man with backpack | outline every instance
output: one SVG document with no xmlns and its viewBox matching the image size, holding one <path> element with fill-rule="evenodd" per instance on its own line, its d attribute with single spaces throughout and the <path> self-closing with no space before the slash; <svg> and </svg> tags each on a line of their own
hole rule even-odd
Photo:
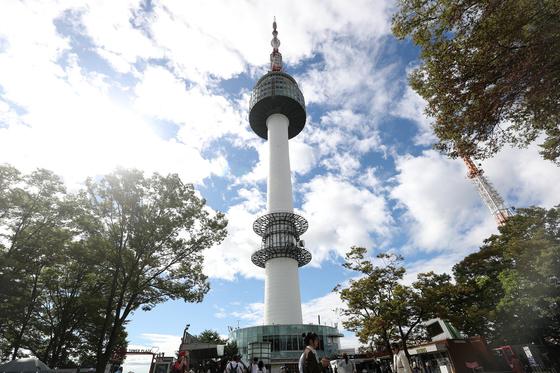
<svg viewBox="0 0 560 373">
<path fill-rule="evenodd" d="M 234 356 L 233 360 L 228 363 L 226 367 L 225 373 L 244 373 L 243 367 L 242 366 L 240 362 L 240 357 L 241 356 L 238 355 Z"/>
</svg>

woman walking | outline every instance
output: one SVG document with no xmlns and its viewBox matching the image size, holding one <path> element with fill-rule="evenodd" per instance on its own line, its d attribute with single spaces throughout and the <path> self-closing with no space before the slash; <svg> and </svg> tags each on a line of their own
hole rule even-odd
<svg viewBox="0 0 560 373">
<path fill-rule="evenodd" d="M 343 359 L 337 362 L 337 369 L 338 373 L 356 373 L 356 369 L 354 363 L 351 361 L 346 353 L 343 353 L 342 356 Z"/>
<path fill-rule="evenodd" d="M 319 346 L 319 339 L 317 334 L 310 332 L 302 335 L 304 339 L 304 343 L 306 346 L 301 357 L 300 356 L 299 367 L 300 373 L 322 373 L 322 365 L 318 362 L 316 350 Z"/>
</svg>

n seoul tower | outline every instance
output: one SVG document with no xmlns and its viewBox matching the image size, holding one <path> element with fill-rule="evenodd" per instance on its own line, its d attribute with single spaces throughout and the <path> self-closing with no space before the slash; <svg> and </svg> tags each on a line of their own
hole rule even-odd
<svg viewBox="0 0 560 373">
<path fill-rule="evenodd" d="M 289 150 L 289 140 L 299 134 L 305 126 L 306 116 L 304 97 L 293 77 L 283 71 L 282 56 L 279 51 L 280 41 L 278 35 L 276 20 L 274 19 L 271 45 L 273 49 L 270 55 L 270 71 L 258 80 L 251 94 L 249 121 L 254 132 L 263 139 L 268 140 L 269 154 L 269 169 L 267 187 L 267 213 L 257 218 L 253 225 L 253 231 L 262 237 L 261 247 L 251 257 L 254 264 L 265 269 L 265 302 L 264 325 L 295 324 L 302 324 L 301 300 L 298 268 L 310 262 L 311 254 L 306 250 L 300 236 L 309 228 L 305 218 L 293 213 L 293 202 Z"/>
</svg>

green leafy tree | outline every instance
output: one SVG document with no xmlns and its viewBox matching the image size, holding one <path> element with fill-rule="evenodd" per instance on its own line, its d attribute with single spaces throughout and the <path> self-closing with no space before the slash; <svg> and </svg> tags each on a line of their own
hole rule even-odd
<svg viewBox="0 0 560 373">
<path fill-rule="evenodd" d="M 405 272 L 404 268 L 399 265 L 400 258 L 381 253 L 378 259 L 387 261 L 384 266 L 376 266 L 367 256 L 367 250 L 362 247 L 352 247 L 345 257 L 344 267 L 359 273 L 359 278 L 350 280 L 347 286 L 338 285 L 335 289 L 346 306 L 341 312 L 344 317 L 343 325 L 346 329 L 354 332 L 361 342 L 371 347 L 382 345 L 386 351 L 391 351 L 390 345 L 395 333 L 394 325 L 389 312 L 389 303 L 392 299 L 393 290 L 397 287 Z"/>
<path fill-rule="evenodd" d="M 226 221 L 222 213 L 213 214 L 205 206 L 205 201 L 198 197 L 192 185 L 183 183 L 177 175 L 162 176 L 157 174 L 147 178 L 139 171 L 119 170 L 98 180 L 87 180 L 87 208 L 92 218 L 88 239 L 100 258 L 105 258 L 98 267 L 105 275 L 104 285 L 99 294 L 104 303 L 100 324 L 95 322 L 95 340 L 96 372 L 102 373 L 116 346 L 118 333 L 132 312 L 138 309 L 149 310 L 157 304 L 169 299 L 182 299 L 189 302 L 200 302 L 209 288 L 207 279 L 202 272 L 203 250 L 221 242 L 226 234 Z"/>
<path fill-rule="evenodd" d="M 86 330 L 92 319 L 92 315 L 98 314 L 102 310 L 101 303 L 96 297 L 102 287 L 102 276 L 95 270 L 100 260 L 92 254 L 84 242 L 77 241 L 69 244 L 58 253 L 59 258 L 55 263 L 47 268 L 43 274 L 45 285 L 43 293 L 43 302 L 38 310 L 39 318 L 37 325 L 39 335 L 31 337 L 27 346 L 37 356 L 48 365 L 54 367 L 65 367 L 74 366 L 76 362 L 74 358 L 80 359 L 85 355 L 91 355 L 91 352 L 86 353 L 83 347 L 88 344 L 84 339 Z"/>
<path fill-rule="evenodd" d="M 202 273 L 203 250 L 223 240 L 226 233 L 226 222 L 222 214 L 211 212 L 190 184 L 183 184 L 177 175 L 144 177 L 141 172 L 121 170 L 94 181 L 89 180 L 84 191 L 74 194 L 67 193 L 61 180 L 49 171 L 38 170 L 24 176 L 11 166 L 0 166 L 0 351 L 3 357 L 16 358 L 22 348 L 28 349 L 52 366 L 69 366 L 95 363 L 97 371 L 102 372 L 116 350 L 126 348 L 126 323 L 130 314 L 139 308 L 147 310 L 168 299 L 180 299 L 193 302 L 200 301 L 208 289 L 207 279 Z"/>
<path fill-rule="evenodd" d="M 2 355 L 14 359 L 18 356 L 20 349 L 26 345 L 26 338 L 33 336 L 33 324 L 43 300 L 43 291 L 46 285 L 44 273 L 56 260 L 54 253 L 71 238 L 71 233 L 65 227 L 65 220 L 69 218 L 63 202 L 66 191 L 61 180 L 50 171 L 40 169 L 27 175 L 22 175 L 11 166 L 0 166 L 0 228 L 0 330 Z"/>
<path fill-rule="evenodd" d="M 426 273 L 418 275 L 418 279 L 410 287 L 401 283 L 406 270 L 402 265 L 403 257 L 385 253 L 377 255 L 378 265 L 367 256 L 367 249 L 353 246 L 346 256 L 344 267 L 356 271 L 361 275 L 357 278 L 350 280 L 347 287 L 336 286 L 335 290 L 339 292 L 341 298 L 346 304 L 346 308 L 341 312 L 345 316 L 344 327 L 355 332 L 361 342 L 367 344 L 372 349 L 391 351 L 390 344 L 392 340 L 399 340 L 408 357 L 407 344 L 410 340 L 418 340 L 421 336 L 419 329 L 423 322 L 431 318 L 445 315 L 452 299 L 453 289 L 450 276 L 445 274 Z"/>
<path fill-rule="evenodd" d="M 224 369 L 227 362 L 233 360 L 235 356 L 239 355 L 239 350 L 236 342 L 234 341 L 229 341 L 231 342 L 227 342 L 224 348 L 224 355 L 222 359 L 222 365 Z"/>
<path fill-rule="evenodd" d="M 224 346 L 227 342 L 227 339 L 222 339 L 218 332 L 214 330 L 208 329 L 207 329 L 203 331 L 196 337 L 198 341 L 203 342 L 201 343 L 220 344 L 224 344 Z"/>
<path fill-rule="evenodd" d="M 503 294 L 503 289 L 498 277 L 501 272 L 510 265 L 504 257 L 502 249 L 492 245 L 488 245 L 487 240 L 478 252 L 469 255 L 453 267 L 454 276 L 456 280 L 457 308 L 451 311 L 451 319 L 458 329 L 470 335 L 479 335 L 490 341 L 494 340 L 502 326 L 497 323 L 496 307 Z"/>
<path fill-rule="evenodd" d="M 460 315 L 460 310 L 456 310 L 457 325 L 469 334 L 479 334 L 485 336 L 489 342 L 497 344 L 504 343 L 525 343 L 530 342 L 559 344 L 560 340 L 560 245 L 560 207 L 548 210 L 540 208 L 519 209 L 517 215 L 509 219 L 505 225 L 499 228 L 501 234 L 493 235 L 487 239 L 479 252 L 469 255 L 453 268 L 461 297 L 459 304 L 466 314 Z"/>
<path fill-rule="evenodd" d="M 426 113 L 434 118 L 433 128 L 439 140 L 436 148 L 454 157 L 463 154 L 482 158 L 492 156 L 506 143 L 524 147 L 543 134 L 544 138 L 541 155 L 560 164 L 560 49 L 552 46 L 560 45 L 560 3 L 555 0 L 528 1 L 524 0 L 495 1 L 491 0 L 400 0 L 398 12 L 393 16 L 393 33 L 399 38 L 410 37 L 421 49 L 422 64 L 410 74 L 410 85 L 428 102 Z"/>
<path fill-rule="evenodd" d="M 492 244 L 505 247 L 505 258 L 512 264 L 500 273 L 499 277 L 504 293 L 497 306 L 498 315 L 507 315 L 503 337 L 509 339 L 510 343 L 518 343 L 522 341 L 529 341 L 542 344 L 547 343 L 560 344 L 560 207 L 548 210 L 537 208 L 522 210 L 521 215 L 511 220 L 501 231 L 501 239 L 497 239 Z"/>
</svg>

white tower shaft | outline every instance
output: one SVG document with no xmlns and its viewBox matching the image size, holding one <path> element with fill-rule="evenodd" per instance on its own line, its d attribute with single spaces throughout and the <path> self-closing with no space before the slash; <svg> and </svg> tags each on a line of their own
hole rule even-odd
<svg viewBox="0 0 560 373">
<path fill-rule="evenodd" d="M 302 324 L 301 299 L 299 282 L 298 263 L 295 259 L 284 257 L 269 259 L 265 264 L 265 324 Z M 279 212 L 293 212 L 293 202 L 289 153 L 289 145 L 288 134 L 289 120 L 284 114 L 273 114 L 267 118 L 266 122 L 268 130 L 269 156 L 269 167 L 267 201 L 268 213 Z"/>
<path fill-rule="evenodd" d="M 302 324 L 302 319 L 301 302 L 299 280 L 298 265 L 297 261 L 291 258 L 281 257 L 268 260 L 265 265 L 265 304 L 264 321 L 265 325 L 280 324 Z"/>
<path fill-rule="evenodd" d="M 267 205 L 269 213 L 276 212 L 293 212 L 293 202 L 290 165 L 288 132 L 289 122 L 288 118 L 282 114 L 273 114 L 267 118 L 266 122 L 268 130 L 269 158 L 269 164 Z"/>
</svg>

